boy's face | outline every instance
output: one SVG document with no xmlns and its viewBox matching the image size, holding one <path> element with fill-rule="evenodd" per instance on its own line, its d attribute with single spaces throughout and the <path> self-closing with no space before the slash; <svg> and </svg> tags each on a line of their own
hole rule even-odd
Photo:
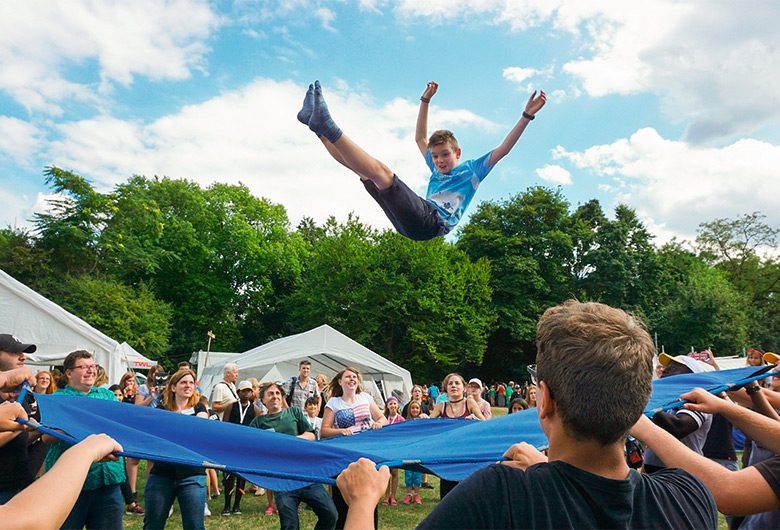
<svg viewBox="0 0 780 530">
<path fill-rule="evenodd" d="M 448 143 L 437 145 L 430 148 L 431 155 L 433 162 L 439 173 L 446 174 L 451 172 L 457 165 L 462 151 L 458 148 L 456 149 Z"/>
<path fill-rule="evenodd" d="M 309 417 L 313 417 L 317 415 L 318 411 L 318 407 L 316 405 L 312 404 L 308 404 L 304 407 L 306 412 Z"/>
</svg>

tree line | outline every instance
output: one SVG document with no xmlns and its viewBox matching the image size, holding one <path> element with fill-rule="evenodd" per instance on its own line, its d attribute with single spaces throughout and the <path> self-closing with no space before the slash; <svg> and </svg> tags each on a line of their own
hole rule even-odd
<svg viewBox="0 0 780 530">
<path fill-rule="evenodd" d="M 443 239 L 415 243 L 391 231 L 377 231 L 353 217 L 340 224 L 332 218 L 320 225 L 306 218 L 293 228 L 283 206 L 252 195 L 244 185 L 214 184 L 205 189 L 188 180 L 135 176 L 106 193 L 98 192 L 84 177 L 53 166 L 45 170 L 46 183 L 57 193 L 47 212 L 34 214 L 32 231 L 10 227 L 0 230 L 0 268 L 109 335 L 170 366 L 205 347 L 207 330 L 216 334 L 215 350 L 240 352 L 276 338 L 327 323 L 412 372 L 416 379 L 434 379 L 456 368 L 488 378 L 523 378 L 525 365 L 534 361 L 535 322 L 545 309 L 569 298 L 598 301 L 630 310 L 644 319 L 659 345 L 672 354 L 709 347 L 718 355 L 737 354 L 752 346 L 780 350 L 779 262 L 776 258 L 778 230 L 767 225 L 761 212 L 701 223 L 694 242 L 675 241 L 659 246 L 631 208 L 620 204 L 609 218 L 596 199 L 573 208 L 560 191 L 536 186 L 505 200 L 480 203 L 451 244 Z"/>
</svg>

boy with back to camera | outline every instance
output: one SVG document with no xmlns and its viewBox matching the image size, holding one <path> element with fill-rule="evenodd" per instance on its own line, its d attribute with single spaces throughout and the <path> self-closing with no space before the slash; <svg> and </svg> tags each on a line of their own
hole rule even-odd
<svg viewBox="0 0 780 530">
<path fill-rule="evenodd" d="M 531 95 L 519 120 L 500 145 L 477 159 L 460 162 L 461 150 L 453 134 L 444 130 L 436 131 L 426 140 L 428 106 L 432 97 L 438 91 L 438 84 L 433 81 L 428 83 L 421 99 L 416 128 L 416 142 L 432 173 L 425 199 L 417 195 L 384 164 L 370 155 L 343 133 L 333 120 L 323 97 L 319 81 L 315 81 L 308 89 L 297 118 L 316 134 L 334 159 L 358 175 L 367 191 L 377 202 L 400 234 L 414 240 L 427 240 L 446 235 L 457 225 L 481 182 L 498 162 L 511 151 L 527 126 L 547 101 L 543 91 Z"/>
<path fill-rule="evenodd" d="M 537 364 L 527 368 L 538 389 L 537 404 L 539 423 L 549 442 L 549 457 L 525 442 L 510 447 L 504 455 L 509 461 L 477 471 L 452 490 L 417 528 L 535 528 L 636 528 L 717 529 L 717 513 L 713 497 L 699 479 L 681 469 L 665 469 L 653 474 L 641 474 L 627 466 L 624 450 L 626 436 L 642 415 L 650 396 L 654 344 L 643 323 L 623 311 L 598 303 L 569 301 L 545 311 L 537 326 Z M 390 471 L 362 458 L 340 474 L 336 482 L 349 506 L 347 529 L 371 527 L 371 511 L 385 489 Z"/>
</svg>

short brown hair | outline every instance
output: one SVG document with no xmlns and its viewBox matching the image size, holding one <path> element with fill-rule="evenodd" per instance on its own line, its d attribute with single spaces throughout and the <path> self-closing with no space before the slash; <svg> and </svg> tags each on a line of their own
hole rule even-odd
<svg viewBox="0 0 780 530">
<path fill-rule="evenodd" d="M 624 438 L 643 412 L 650 397 L 654 345 L 645 327 L 641 321 L 621 310 L 596 302 L 580 303 L 574 299 L 545 311 L 537 326 L 537 378 L 546 383 L 561 415 L 564 427 L 571 436 L 596 440 L 605 446 Z"/>
<path fill-rule="evenodd" d="M 452 132 L 448 130 L 438 130 L 431 134 L 428 143 L 428 147 L 430 148 L 434 146 L 446 144 L 451 145 L 449 146 L 456 150 L 459 149 L 458 141 L 457 140 Z"/>
<path fill-rule="evenodd" d="M 281 394 L 283 402 L 285 401 L 286 397 L 286 393 L 282 385 L 274 382 L 269 382 L 263 384 L 260 388 L 260 400 L 264 403 L 265 394 L 269 388 L 273 387 L 277 387 Z M 284 403 L 283 406 L 284 408 Z"/>
<path fill-rule="evenodd" d="M 70 370 L 74 369 L 78 360 L 83 359 L 92 359 L 93 355 L 89 352 L 85 350 L 77 350 L 69 353 L 66 357 L 63 362 L 63 366 L 65 370 Z"/>
</svg>

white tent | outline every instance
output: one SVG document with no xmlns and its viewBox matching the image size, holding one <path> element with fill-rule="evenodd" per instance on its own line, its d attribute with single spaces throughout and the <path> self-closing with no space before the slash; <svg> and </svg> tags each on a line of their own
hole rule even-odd
<svg viewBox="0 0 780 530">
<path fill-rule="evenodd" d="M 139 353 L 126 343 L 121 344 L 91 326 L 87 323 L 0 270 L 0 333 L 10 333 L 18 337 L 22 342 L 35 344 L 38 348 L 34 354 L 25 354 L 28 359 L 26 364 L 34 366 L 49 366 L 60 365 L 69 352 L 79 349 L 87 350 L 95 356 L 96 362 L 105 368 L 110 382 L 117 382 L 130 365 L 133 369 L 144 369 L 158 364 Z"/>
<path fill-rule="evenodd" d="M 197 367 L 197 377 L 199 382 L 203 374 L 203 371 L 209 366 L 217 365 L 222 366 L 239 353 L 237 352 L 222 352 L 212 351 L 208 352 L 201 350 L 197 352 L 193 352 L 189 360 L 190 364 Z"/>
<path fill-rule="evenodd" d="M 240 380 L 255 376 L 260 382 L 285 380 L 298 374 L 298 365 L 301 360 L 308 359 L 312 364 L 312 376 L 318 373 L 324 373 L 329 379 L 346 366 L 356 367 L 362 374 L 366 389 L 382 406 L 384 402 L 383 397 L 395 392 L 403 402 L 411 396 L 412 382 L 410 372 L 386 359 L 326 324 L 305 332 L 281 338 L 247 351 L 227 360 L 213 364 L 205 369 L 200 379 L 201 386 L 208 395 L 214 385 L 222 379 L 224 365 L 229 361 L 238 364 Z"/>
</svg>

